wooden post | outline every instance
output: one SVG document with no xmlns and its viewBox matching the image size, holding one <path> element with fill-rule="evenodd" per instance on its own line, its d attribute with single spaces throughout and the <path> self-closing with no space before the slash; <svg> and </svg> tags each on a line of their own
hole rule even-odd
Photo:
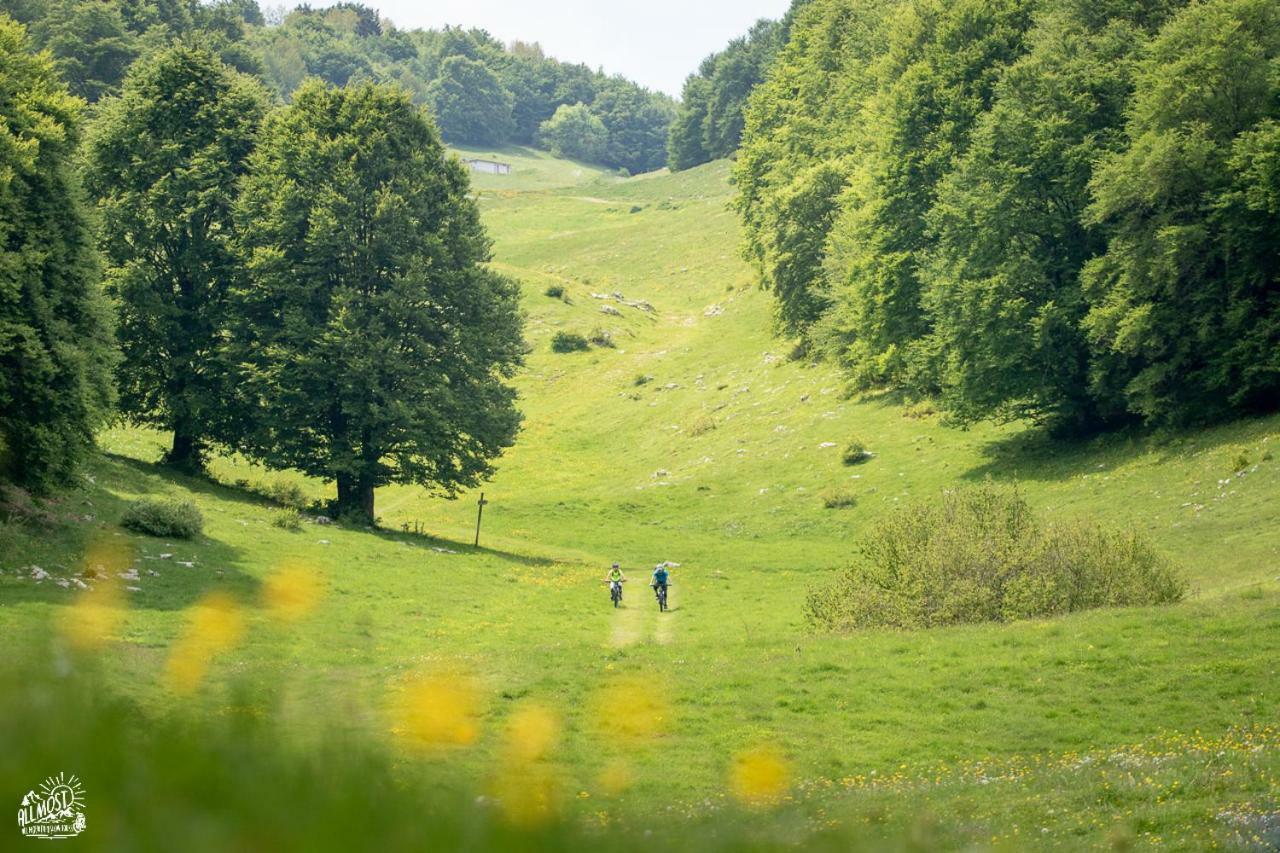
<svg viewBox="0 0 1280 853">
<path fill-rule="evenodd" d="M 478 502 L 478 506 L 476 532 L 474 545 L 478 548 L 479 543 L 482 516 L 484 506 L 488 503 L 485 499 L 484 494 L 482 491 Z"/>
</svg>

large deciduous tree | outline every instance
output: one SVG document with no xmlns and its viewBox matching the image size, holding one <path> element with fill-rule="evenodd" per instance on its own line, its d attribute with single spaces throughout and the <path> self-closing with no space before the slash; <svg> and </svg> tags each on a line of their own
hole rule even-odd
<svg viewBox="0 0 1280 853">
<path fill-rule="evenodd" d="M 338 514 L 374 517 L 374 489 L 393 482 L 420 484 L 448 494 L 475 484 L 492 471 L 492 460 L 513 442 L 521 418 L 507 380 L 520 362 L 523 348 L 516 284 L 484 266 L 490 252 L 463 166 L 447 155 L 432 125 L 401 89 L 369 83 L 336 90 L 312 81 L 297 91 L 293 104 L 269 118 L 238 210 L 251 282 L 239 292 L 234 349 L 245 371 L 241 389 L 261 407 L 239 446 L 270 466 L 294 468 L 338 483 Z"/>
<path fill-rule="evenodd" d="M 540 126 L 538 137 L 540 143 L 557 156 L 586 161 L 598 161 L 604 152 L 609 133 L 601 121 L 584 103 L 571 106 L 565 105 L 558 107 L 554 115 Z"/>
<path fill-rule="evenodd" d="M 219 353 L 226 324 L 226 296 L 240 269 L 234 247 L 233 204 L 265 111 L 265 97 L 259 85 L 225 66 L 214 54 L 197 46 L 179 45 L 142 59 L 129 75 L 122 96 L 105 102 L 88 144 L 89 186 L 98 198 L 102 217 L 101 244 L 109 262 L 106 284 L 119 303 L 118 333 L 123 356 L 119 371 L 122 411 L 133 421 L 171 430 L 174 439 L 166 460 L 182 469 L 198 470 L 220 420 L 227 416 L 225 373 Z"/>
<path fill-rule="evenodd" d="M 514 134 L 513 97 L 494 72 L 481 62 L 459 55 L 447 57 L 441 64 L 438 77 L 429 87 L 427 95 L 442 134 L 452 142 L 467 144 L 498 144 L 506 141 Z"/>
<path fill-rule="evenodd" d="M 92 236 L 70 162 L 77 143 L 80 104 L 58 78 L 49 54 L 32 54 L 23 28 L 0 14 L 0 476 L 41 492 L 64 483 L 93 444 L 93 432 L 109 412 L 112 395 L 111 371 L 112 353 L 109 313 L 100 292 Z"/>
</svg>

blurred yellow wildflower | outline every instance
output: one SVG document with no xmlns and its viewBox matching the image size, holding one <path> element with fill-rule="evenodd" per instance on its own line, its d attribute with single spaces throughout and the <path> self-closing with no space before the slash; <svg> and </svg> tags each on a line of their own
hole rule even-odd
<svg viewBox="0 0 1280 853">
<path fill-rule="evenodd" d="M 767 805 L 777 800 L 786 792 L 789 782 L 789 774 L 785 762 L 775 750 L 767 746 L 750 749 L 736 756 L 730 774 L 730 787 L 735 797 L 746 805 L 755 806 Z"/>
<path fill-rule="evenodd" d="M 506 819 L 515 826 L 525 829 L 541 827 L 555 820 L 559 814 L 560 788 L 549 767 L 541 762 L 516 761 L 505 764 L 492 785 L 492 793 Z"/>
<path fill-rule="evenodd" d="M 669 729 L 672 724 L 671 708 L 661 687 L 642 677 L 627 677 L 618 679 L 607 685 L 597 694 L 594 711 L 594 720 L 604 738 L 618 736 L 625 738 L 636 739 L 656 737 Z"/>
<path fill-rule="evenodd" d="M 96 648 L 104 643 L 115 633 L 125 616 L 119 585 L 112 582 L 103 582 L 94 589 L 81 592 L 72 606 L 63 611 L 61 625 L 64 634 L 72 646 L 84 650 Z"/>
<path fill-rule="evenodd" d="M 410 684 L 404 693 L 403 733 L 423 744 L 435 746 L 466 745 L 473 743 L 478 735 L 478 719 L 479 709 L 478 692 L 470 679 L 463 676 L 432 676 L 421 678 Z"/>
<path fill-rule="evenodd" d="M 515 711 L 509 718 L 506 729 L 506 753 L 511 760 L 524 761 L 535 761 L 546 757 L 556 744 L 559 734 L 560 722 L 556 714 L 547 707 L 536 704 L 527 704 Z"/>
<path fill-rule="evenodd" d="M 264 581 L 262 591 L 263 604 L 271 615 L 282 621 L 296 621 L 307 615 L 316 607 L 323 595 L 323 589 L 321 579 L 316 572 L 299 563 L 286 563 Z"/>
<path fill-rule="evenodd" d="M 192 607 L 187 613 L 187 623 L 182 635 L 172 649 L 167 663 L 166 680 L 173 692 L 185 694 L 193 693 L 203 680 L 214 657 L 234 647 L 242 638 L 245 628 L 244 618 L 235 600 L 225 593 L 211 593 Z"/>
<path fill-rule="evenodd" d="M 98 537 L 91 542 L 85 552 L 82 573 L 83 581 L 77 582 L 91 586 L 79 595 L 72 606 L 63 611 L 61 625 L 63 632 L 72 646 L 82 649 L 96 648 L 109 640 L 125 618 L 125 609 L 118 576 L 131 570 L 135 554 L 132 545 L 123 537 Z"/>
<path fill-rule="evenodd" d="M 620 795 L 630 788 L 634 780 L 634 775 L 631 765 L 623 759 L 618 758 L 611 761 L 602 769 L 597 780 L 598 787 L 606 794 L 612 796 Z"/>
</svg>

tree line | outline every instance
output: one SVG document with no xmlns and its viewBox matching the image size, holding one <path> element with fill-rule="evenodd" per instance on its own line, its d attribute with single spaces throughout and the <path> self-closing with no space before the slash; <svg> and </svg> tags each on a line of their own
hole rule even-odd
<svg viewBox="0 0 1280 853">
<path fill-rule="evenodd" d="M 185 38 L 150 50 L 132 63 L 115 94 L 102 94 L 85 128 L 83 101 L 70 94 L 51 51 L 35 52 L 22 26 L 0 14 L 0 421 L 0 476 L 42 493 L 67 482 L 92 446 L 94 431 L 115 414 L 172 432 L 168 463 L 198 473 L 212 448 L 234 449 L 273 468 L 292 468 L 337 483 L 337 512 L 374 518 L 373 489 L 392 482 L 417 483 L 447 493 L 479 483 L 517 433 L 520 417 L 509 382 L 524 353 L 517 284 L 485 267 L 490 250 L 464 167 L 446 152 L 435 126 L 402 87 L 365 80 L 335 86 L 310 78 L 280 107 L 259 80 L 232 67 L 216 49 Z"/>
<path fill-rule="evenodd" d="M 429 107 L 446 142 L 462 145 L 497 146 L 510 143 L 551 147 L 544 129 L 561 108 L 580 108 L 604 127 L 600 138 L 570 149 L 588 151 L 592 162 L 634 173 L 660 168 L 665 162 L 668 130 L 676 108 L 672 100 L 623 78 L 547 57 L 536 43 L 503 44 L 479 29 L 402 30 L 361 4 L 347 2 L 320 9 L 304 5 L 288 13 L 275 12 L 270 21 L 255 0 L 93 0 L 0 0 L 0 11 L 27 25 L 36 47 L 49 50 L 73 93 L 91 102 L 119 91 L 130 63 L 148 51 L 178 36 L 196 39 L 237 70 L 259 77 L 281 100 L 288 101 L 307 77 L 316 77 L 337 87 L 364 81 L 395 83 L 410 92 L 415 103 Z"/>
<path fill-rule="evenodd" d="M 856 389 L 891 388 L 938 398 L 953 422 L 1028 419 L 1060 432 L 1077 434 L 1137 421 L 1152 425 L 1187 424 L 1272 408 L 1280 401 L 1280 74 L 1280 6 L 1272 0 L 889 0 L 814 0 L 797 11 L 789 36 L 747 105 L 743 140 L 734 172 L 747 255 L 775 297 L 777 329 L 843 366 Z"/>
</svg>

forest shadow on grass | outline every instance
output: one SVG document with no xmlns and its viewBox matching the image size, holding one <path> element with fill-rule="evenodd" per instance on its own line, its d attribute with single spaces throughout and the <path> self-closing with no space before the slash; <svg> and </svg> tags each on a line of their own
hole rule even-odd
<svg viewBox="0 0 1280 853">
<path fill-rule="evenodd" d="M 1157 430 L 1135 427 L 1076 439 L 1053 437 L 1046 430 L 1032 429 L 993 439 L 983 445 L 982 452 L 989 460 L 960 474 L 966 480 L 1061 482 L 1086 474 L 1105 473 L 1138 457 L 1147 456 L 1157 465 L 1187 460 L 1193 456 L 1217 453 L 1223 454 L 1222 476 L 1230 476 L 1231 461 L 1225 448 L 1243 443 L 1256 442 L 1280 426 L 1280 416 L 1271 415 L 1243 419 L 1207 428 L 1190 428 L 1183 430 Z"/>
<path fill-rule="evenodd" d="M 113 582 L 138 589 L 124 591 L 130 609 L 183 610 L 213 591 L 225 592 L 244 602 L 255 599 L 261 582 L 244 571 L 243 550 L 204 533 L 190 540 L 139 535 L 119 527 L 120 518 L 135 496 L 165 496 L 170 486 L 225 501 L 250 503 L 237 491 L 200 478 L 179 474 L 159 465 L 105 453 L 92 465 L 92 480 L 79 489 L 64 495 L 55 506 L 62 519 L 53 529 L 32 525 L 5 525 L 2 536 L 5 566 L 16 570 L 0 577 L 0 600 L 7 606 L 36 602 L 66 606 L 77 600 L 78 586 L 60 587 L 54 579 L 79 577 L 89 564 L 101 560 Z M 38 566 L 53 577 L 38 583 L 31 575 L 30 566 Z M 132 569 L 137 570 L 137 580 L 118 577 Z"/>
</svg>

